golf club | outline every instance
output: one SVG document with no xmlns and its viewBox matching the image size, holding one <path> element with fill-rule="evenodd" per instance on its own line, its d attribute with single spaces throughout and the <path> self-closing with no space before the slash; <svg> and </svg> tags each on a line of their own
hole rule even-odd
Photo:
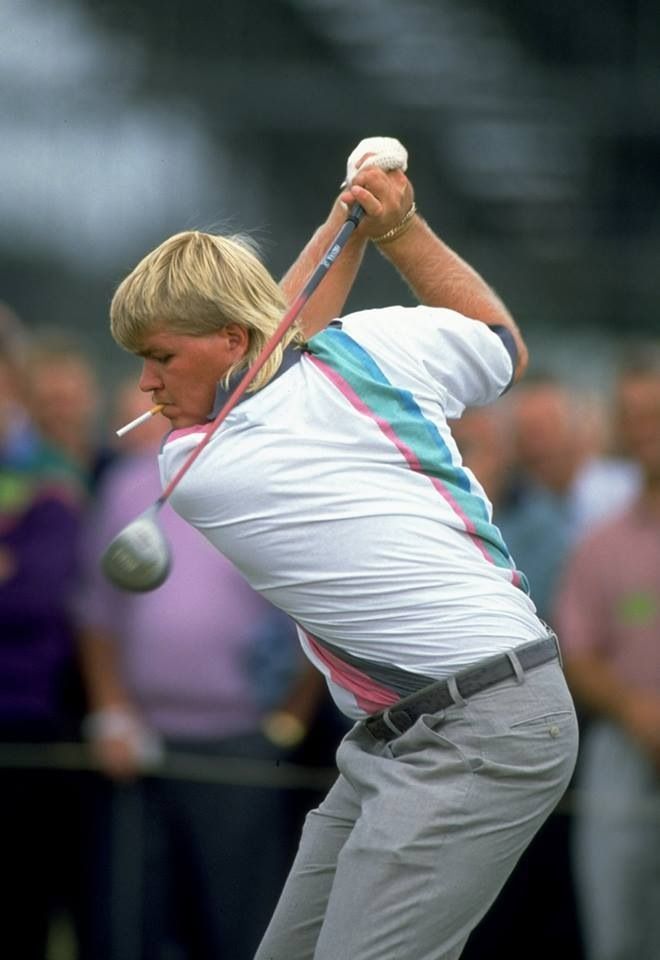
<svg viewBox="0 0 660 960">
<path fill-rule="evenodd" d="M 288 309 L 271 337 L 238 384 L 214 419 L 206 428 L 204 436 L 166 486 L 158 499 L 133 521 L 117 534 L 103 553 L 101 563 L 104 574 L 116 587 L 135 592 L 145 592 L 157 588 L 167 579 L 171 566 L 171 553 L 168 542 L 157 521 L 159 511 L 210 440 L 214 432 L 230 412 L 286 334 L 321 281 L 335 261 L 364 214 L 363 208 L 358 204 L 354 204 L 326 253 Z"/>
</svg>

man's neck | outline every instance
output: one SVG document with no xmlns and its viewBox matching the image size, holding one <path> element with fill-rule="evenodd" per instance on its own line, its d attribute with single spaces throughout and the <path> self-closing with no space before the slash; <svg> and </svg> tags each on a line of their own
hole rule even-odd
<svg viewBox="0 0 660 960">
<path fill-rule="evenodd" d="M 646 477 L 643 486 L 640 498 L 640 501 L 645 511 L 654 517 L 660 519 L 660 477 L 656 477 L 652 478 Z"/>
</svg>

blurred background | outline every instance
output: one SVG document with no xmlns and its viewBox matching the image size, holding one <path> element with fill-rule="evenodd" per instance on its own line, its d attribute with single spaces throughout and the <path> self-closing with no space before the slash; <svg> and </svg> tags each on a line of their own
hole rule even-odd
<svg viewBox="0 0 660 960">
<path fill-rule="evenodd" d="M 1 0 L 0 15 L 0 842 L 11 895 L 3 898 L 3 953 L 15 960 L 249 960 L 281 886 L 305 814 L 334 778 L 334 749 L 347 727 L 303 663 L 290 627 L 252 596 L 174 525 L 169 532 L 183 561 L 162 592 L 131 600 L 104 584 L 96 561 L 108 539 L 158 496 L 155 455 L 164 424 L 154 422 L 117 444 L 112 430 L 145 409 L 135 391 L 136 361 L 116 347 L 108 331 L 108 307 L 116 285 L 145 252 L 176 231 L 192 228 L 250 232 L 275 276 L 281 276 L 329 209 L 354 146 L 367 135 L 394 136 L 406 144 L 418 207 L 434 228 L 497 288 L 525 333 L 540 380 L 492 418 L 466 417 L 456 431 L 461 453 L 485 486 L 508 544 L 531 580 L 538 611 L 554 623 L 558 583 L 586 527 L 636 496 L 643 455 L 619 463 L 609 402 L 623 348 L 660 333 L 660 18 L 651 0 L 539 3 L 527 0 L 140 0 Z M 570 960 L 658 960 L 656 948 L 586 954 L 574 888 L 571 841 L 579 791 L 573 785 L 466 949 L 465 958 L 492 957 L 563 956 Z M 412 302 L 408 290 L 382 258 L 370 249 L 348 308 Z M 632 608 L 629 625 L 656 623 L 645 655 L 658 702 L 660 586 Z M 625 815 L 658 861 L 657 754 L 650 802 L 633 797 Z M 291 740 L 264 724 L 273 712 L 295 718 Z M 641 570 L 659 570 L 660 561 L 636 548 L 628 553 Z M 658 895 L 638 870 L 643 887 L 657 919 Z M 650 429 L 660 435 L 657 402 Z M 193 586 L 214 601 L 198 603 Z M 593 720 L 583 703 L 583 730 Z"/>
<path fill-rule="evenodd" d="M 500 290 L 532 341 L 559 351 L 568 367 L 585 340 L 606 363 L 609 339 L 656 329 L 660 274 L 659 177 L 660 23 L 652 0 L 605 0 L 597 4 L 540 4 L 527 0 L 362 0 L 253 0 L 248 5 L 218 0 L 49 0 L 4 0 L 0 14 L 0 170 L 3 186 L 0 196 L 0 291 L 29 325 L 62 324 L 82 330 L 109 373 L 125 361 L 107 335 L 107 306 L 115 285 L 137 258 L 171 232 L 194 226 L 247 230 L 260 240 L 266 261 L 279 276 L 324 213 L 343 175 L 346 156 L 363 135 L 395 135 L 407 145 L 421 210 Z M 374 254 L 354 293 L 356 307 L 407 297 L 390 270 Z"/>
</svg>

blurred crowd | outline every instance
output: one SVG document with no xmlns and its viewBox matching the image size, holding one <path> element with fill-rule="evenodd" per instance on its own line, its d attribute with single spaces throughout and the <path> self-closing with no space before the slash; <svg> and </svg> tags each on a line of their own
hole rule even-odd
<svg viewBox="0 0 660 960">
<path fill-rule="evenodd" d="M 114 431 L 150 406 L 133 379 L 114 385 L 109 395 L 93 362 L 73 335 L 44 330 L 30 333 L 8 306 L 0 305 L 0 818 L 4 870 L 3 955 L 21 960 L 250 960 L 285 879 L 304 813 L 324 795 L 345 722 L 330 702 L 321 676 L 305 663 L 292 623 L 250 589 L 237 571 L 168 508 L 160 518 L 175 560 L 169 579 L 154 593 L 124 594 L 103 579 L 98 560 L 105 545 L 159 495 L 157 452 L 168 423 L 158 415 L 118 441 Z M 576 960 L 654 960 L 660 956 L 660 361 L 658 344 L 622 352 L 618 368 L 600 392 L 588 391 L 538 368 L 493 407 L 470 411 L 452 426 L 465 463 L 483 485 L 517 566 L 526 573 L 540 616 L 558 631 L 581 722 L 581 753 L 573 785 L 525 854 L 495 906 L 470 938 L 464 957 L 564 956 Z"/>
</svg>

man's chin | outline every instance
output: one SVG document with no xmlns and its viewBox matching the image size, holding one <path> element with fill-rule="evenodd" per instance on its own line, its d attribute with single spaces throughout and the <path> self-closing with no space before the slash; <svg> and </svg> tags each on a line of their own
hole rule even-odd
<svg viewBox="0 0 660 960">
<path fill-rule="evenodd" d="M 172 429 L 176 430 L 192 428 L 196 426 L 202 426 L 199 419 L 190 416 L 180 415 L 168 416 Z"/>
</svg>

